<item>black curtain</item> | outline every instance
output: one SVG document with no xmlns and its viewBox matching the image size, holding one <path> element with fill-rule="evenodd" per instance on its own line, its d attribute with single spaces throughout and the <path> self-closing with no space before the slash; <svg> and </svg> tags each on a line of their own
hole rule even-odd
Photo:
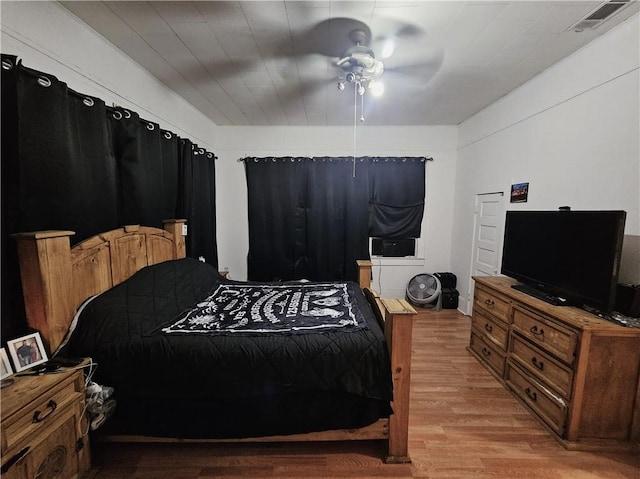
<svg viewBox="0 0 640 479">
<path fill-rule="evenodd" d="M 187 255 L 196 258 L 202 258 L 208 263 L 217 268 L 218 262 L 216 241 L 215 162 L 215 156 L 186 139 L 182 139 L 180 143 L 179 168 L 179 175 L 181 186 L 178 201 L 177 216 L 187 220 L 188 230 L 186 241 Z"/>
<path fill-rule="evenodd" d="M 2 233 L 2 339 L 14 337 L 26 331 L 15 242 L 9 235 L 18 232 L 52 229 L 75 230 L 72 242 L 76 243 L 94 234 L 128 224 L 162 227 L 163 220 L 179 217 L 190 220 L 186 251 L 195 257 L 202 256 L 217 267 L 217 248 L 215 232 L 215 156 L 199 147 L 196 157 L 191 150 L 183 161 L 180 137 L 160 128 L 158 124 L 140 118 L 137 113 L 118 107 L 107 107 L 103 100 L 74 91 L 52 75 L 25 67 L 15 56 L 2 54 Z M 185 176 L 178 172 L 187 163 L 191 174 Z M 178 201 L 184 197 L 190 198 L 185 209 Z"/>
<path fill-rule="evenodd" d="M 3 338 L 19 337 L 27 333 L 26 324 L 17 318 L 24 318 L 24 309 L 17 257 L 17 245 L 5 232 L 16 232 L 19 216 L 19 204 L 18 200 L 19 190 L 18 134 L 17 93 L 17 57 L 9 55 L 2 55 L 2 65 L 0 81 L 1 85 L 1 136 L 0 140 L 1 152 L 2 225 L 1 246 L 1 263 L 2 277 L 0 282 L 2 311 L 0 330 Z"/>
<path fill-rule="evenodd" d="M 421 224 L 424 212 L 425 196 L 425 158 L 405 157 L 396 157 L 392 158 L 372 158 L 369 173 L 369 236 L 384 238 L 419 238 L 421 231 Z"/>
<path fill-rule="evenodd" d="M 369 259 L 368 236 L 368 203 L 367 199 L 368 185 L 367 171 L 370 165 L 362 161 L 356 161 L 354 177 L 354 162 L 349 158 L 316 158 L 307 163 L 306 208 L 306 242 L 308 246 L 309 279 L 320 280 L 345 279 L 356 281 L 358 277 L 356 259 Z"/>
<path fill-rule="evenodd" d="M 244 158 L 248 191 L 249 236 L 248 279 L 259 281 L 306 279 L 313 280 L 357 280 L 357 259 L 369 259 L 368 236 L 395 237 L 419 237 L 424 206 L 425 182 L 425 158 L 363 158 L 344 157 L 282 158 Z"/>
<path fill-rule="evenodd" d="M 113 148 L 117 161 L 118 189 L 118 212 L 119 224 L 139 224 L 161 228 L 163 220 L 173 217 L 176 205 L 168 206 L 164 200 L 166 194 L 164 180 L 164 158 L 162 152 L 163 135 L 158 125 L 141 119 L 137 113 L 117 107 L 108 117 L 112 134 Z M 169 194 L 175 198 L 177 186 L 177 180 Z"/>
<path fill-rule="evenodd" d="M 286 157 L 277 159 L 249 158 L 244 161 L 248 188 L 249 241 L 248 264 L 248 279 L 258 281 L 287 280 L 305 278 L 309 273 L 306 243 L 306 215 L 304 194 L 306 189 L 306 169 L 302 158 Z"/>
<path fill-rule="evenodd" d="M 51 229 L 68 229 L 76 232 L 75 241 L 83 239 L 96 232 L 118 227 L 116 177 L 116 166 L 110 143 L 110 132 L 105 119 L 107 110 L 103 101 L 76 93 L 54 77 L 18 65 L 17 85 L 18 127 L 18 157 L 14 159 L 18 164 L 18 194 L 11 200 L 17 202 L 19 212 L 15 231 L 27 231 Z"/>
</svg>

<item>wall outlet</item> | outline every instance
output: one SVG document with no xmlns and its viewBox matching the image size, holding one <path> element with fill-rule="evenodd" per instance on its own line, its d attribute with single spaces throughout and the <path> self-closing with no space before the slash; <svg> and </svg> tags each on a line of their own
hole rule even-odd
<svg viewBox="0 0 640 479">
<path fill-rule="evenodd" d="M 187 236 L 188 228 L 189 227 L 185 224 L 183 224 L 182 227 L 182 234 L 183 236 Z"/>
</svg>

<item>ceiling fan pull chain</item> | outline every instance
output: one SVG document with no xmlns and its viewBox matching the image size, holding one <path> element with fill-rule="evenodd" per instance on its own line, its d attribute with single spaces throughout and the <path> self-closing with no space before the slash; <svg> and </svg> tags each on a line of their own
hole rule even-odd
<svg viewBox="0 0 640 479">
<path fill-rule="evenodd" d="M 354 114 L 353 137 L 353 157 L 352 174 L 352 178 L 356 178 L 355 164 L 356 166 L 356 152 L 357 138 L 356 134 L 357 122 L 357 89 L 354 83 Z"/>
</svg>

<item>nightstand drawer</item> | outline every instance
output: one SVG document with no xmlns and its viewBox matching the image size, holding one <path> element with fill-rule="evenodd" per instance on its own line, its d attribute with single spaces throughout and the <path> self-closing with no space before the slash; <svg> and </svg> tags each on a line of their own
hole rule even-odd
<svg viewBox="0 0 640 479">
<path fill-rule="evenodd" d="M 578 337 L 576 332 L 561 326 L 543 317 L 525 309 L 517 307 L 514 308 L 513 323 L 513 328 L 537 346 L 555 356 L 566 363 L 568 365 L 572 365 L 575 359 L 575 351 Z"/>
<path fill-rule="evenodd" d="M 83 393 L 76 391 L 75 383 L 67 381 L 61 388 L 55 389 L 28 404 L 2 424 L 2 451 L 3 455 L 8 451 L 18 445 L 30 436 L 36 434 L 58 418 L 65 411 L 65 407 L 77 401 L 83 401 Z"/>
<path fill-rule="evenodd" d="M 511 360 L 507 360 L 506 367 L 506 381 L 510 388 L 552 428 L 560 435 L 564 432 L 566 421 L 568 407 L 566 402 L 560 397 L 555 395 L 551 390 L 543 386 L 521 369 Z"/>
<path fill-rule="evenodd" d="M 573 380 L 573 371 L 550 356 L 540 349 L 531 344 L 518 333 L 515 332 L 511 334 L 509 349 L 511 353 L 510 357 L 538 378 L 551 386 L 565 398 L 570 400 Z"/>
<path fill-rule="evenodd" d="M 471 329 L 470 348 L 488 365 L 502 378 L 504 376 L 505 356 L 504 352 L 495 347 L 490 341 L 486 341 L 482 332 L 478 332 L 475 328 Z"/>
<path fill-rule="evenodd" d="M 498 319 L 508 324 L 509 322 L 509 314 L 510 306 L 509 302 L 486 290 L 478 286 L 475 290 L 474 295 L 474 310 L 478 307 L 483 309 L 491 313 Z"/>
<path fill-rule="evenodd" d="M 472 325 L 485 334 L 488 339 L 503 350 L 506 351 L 508 338 L 508 326 L 501 321 L 497 320 L 491 316 L 483 313 L 478 310 L 474 310 L 472 318 Z"/>
</svg>

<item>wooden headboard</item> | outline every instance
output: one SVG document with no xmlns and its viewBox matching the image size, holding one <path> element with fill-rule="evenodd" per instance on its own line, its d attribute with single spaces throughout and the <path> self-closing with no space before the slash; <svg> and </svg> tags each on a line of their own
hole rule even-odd
<svg viewBox="0 0 640 479">
<path fill-rule="evenodd" d="M 143 267 L 167 260 L 185 258 L 185 243 L 182 229 L 187 220 L 166 220 L 163 229 L 131 225 L 94 236 L 70 247 L 70 239 L 75 233 L 71 231 L 43 231 L 11 235 L 17 240 L 18 254 L 28 327 L 39 331 L 50 352 L 54 352 L 63 340 L 77 308 L 90 296 L 101 293 L 125 280 Z"/>
</svg>

